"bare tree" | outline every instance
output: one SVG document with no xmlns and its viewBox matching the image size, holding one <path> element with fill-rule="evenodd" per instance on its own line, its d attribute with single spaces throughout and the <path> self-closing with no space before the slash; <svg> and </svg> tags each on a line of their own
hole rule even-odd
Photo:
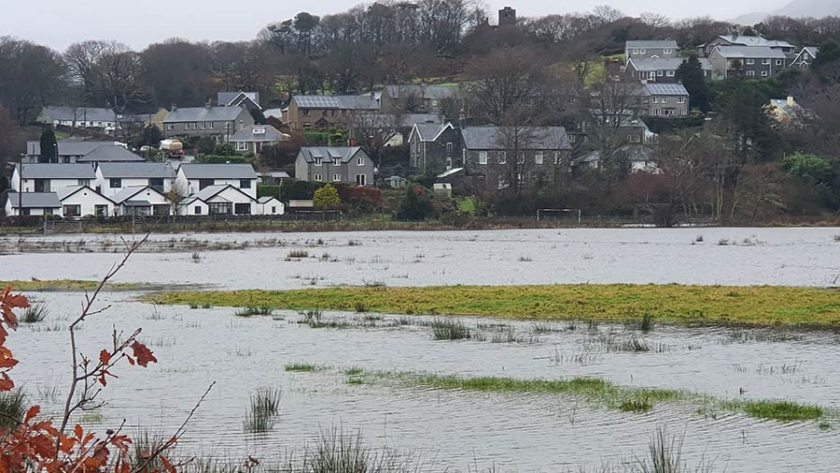
<svg viewBox="0 0 840 473">
<path fill-rule="evenodd" d="M 403 131 L 403 114 L 399 111 L 394 111 L 390 113 L 362 112 L 354 114 L 351 118 L 350 126 L 351 132 L 356 140 L 365 150 L 377 164 L 378 169 L 382 167 L 382 155 L 385 147 Z"/>
</svg>

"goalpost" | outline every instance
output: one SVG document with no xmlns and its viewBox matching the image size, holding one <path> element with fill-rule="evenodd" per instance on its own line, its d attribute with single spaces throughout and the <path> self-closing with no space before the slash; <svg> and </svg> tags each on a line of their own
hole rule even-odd
<svg viewBox="0 0 840 473">
<path fill-rule="evenodd" d="M 537 209 L 537 221 L 542 221 L 549 217 L 553 215 L 560 216 L 571 215 L 573 219 L 576 217 L 578 223 L 581 223 L 582 219 L 582 213 L 581 209 Z"/>
</svg>

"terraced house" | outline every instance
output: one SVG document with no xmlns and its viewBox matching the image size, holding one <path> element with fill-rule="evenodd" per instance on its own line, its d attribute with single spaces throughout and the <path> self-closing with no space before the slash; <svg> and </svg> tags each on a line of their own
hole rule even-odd
<svg viewBox="0 0 840 473">
<path fill-rule="evenodd" d="M 764 46 L 719 46 L 710 52 L 709 58 L 713 71 L 713 77 L 717 79 L 739 78 L 750 79 L 770 78 L 775 76 L 784 70 L 788 64 L 788 58 L 783 49 Z"/>
<path fill-rule="evenodd" d="M 254 125 L 254 119 L 246 107 L 228 106 L 206 106 L 204 107 L 182 108 L 173 107 L 164 120 L 164 134 L 166 138 L 183 137 L 211 137 L 217 142 L 226 142 L 241 129 Z"/>
<path fill-rule="evenodd" d="M 635 41 L 627 41 L 625 44 L 625 61 L 632 59 L 657 58 L 674 58 L 678 57 L 678 43 L 674 40 L 639 40 Z"/>
<path fill-rule="evenodd" d="M 303 147 L 298 154 L 295 164 L 295 178 L 298 180 L 314 182 L 329 182 L 361 186 L 374 185 L 374 163 L 361 147 Z"/>
</svg>

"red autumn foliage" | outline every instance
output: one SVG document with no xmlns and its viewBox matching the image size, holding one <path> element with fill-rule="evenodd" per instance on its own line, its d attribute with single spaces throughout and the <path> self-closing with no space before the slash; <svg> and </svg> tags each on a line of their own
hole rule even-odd
<svg viewBox="0 0 840 473">
<path fill-rule="evenodd" d="M 151 452 L 146 465 L 130 465 L 128 452 L 133 440 L 120 433 L 120 429 L 107 431 L 103 437 L 91 432 L 86 432 L 79 424 L 72 428 L 72 432 L 64 432 L 64 426 L 56 427 L 51 420 L 39 420 L 40 406 L 32 406 L 14 428 L 0 431 L 0 473 L 16 473 L 30 471 L 49 473 L 175 473 L 176 469 L 162 454 L 176 442 L 175 436 L 155 452 Z M 125 340 L 118 341 L 115 333 L 113 349 L 102 349 L 96 364 L 83 356 L 78 364 L 74 366 L 74 385 L 89 378 L 97 379 L 104 387 L 106 376 L 114 376 L 109 371 L 119 359 L 126 358 L 132 365 L 136 363 L 144 367 L 157 361 L 152 352 L 144 345 L 136 340 L 139 330 Z M 8 373 L 18 362 L 5 344 L 10 330 L 15 331 L 18 325 L 14 310 L 29 308 L 29 302 L 25 296 L 13 293 L 7 286 L 0 294 L 0 391 L 8 391 L 14 388 L 14 384 Z M 74 409 L 82 406 L 77 404 L 64 412 L 64 424 Z M 151 468 L 152 460 L 159 460 L 162 469 Z M 86 383 L 84 388 L 80 388 L 82 399 L 89 393 Z M 90 314 L 86 308 L 77 322 Z M 130 347 L 133 355 L 125 353 Z"/>
</svg>

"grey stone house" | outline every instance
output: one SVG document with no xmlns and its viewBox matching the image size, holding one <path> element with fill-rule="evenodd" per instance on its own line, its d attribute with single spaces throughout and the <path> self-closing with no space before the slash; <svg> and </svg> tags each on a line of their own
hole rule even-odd
<svg viewBox="0 0 840 473">
<path fill-rule="evenodd" d="M 625 42 L 625 62 L 633 58 L 673 58 L 678 57 L 678 43 L 674 40 L 636 40 Z"/>
<path fill-rule="evenodd" d="M 673 83 L 677 82 L 676 75 L 679 68 L 685 60 L 684 58 L 645 58 L 637 59 L 631 58 L 628 62 L 625 68 L 625 72 L 628 76 L 646 83 L 652 82 L 661 83 Z M 710 61 L 705 58 L 700 58 L 699 62 L 706 78 L 711 78 L 712 72 L 712 67 Z"/>
<path fill-rule="evenodd" d="M 788 59 L 782 49 L 760 46 L 719 46 L 710 52 L 709 58 L 713 71 L 713 77 L 717 79 L 738 78 L 753 79 L 774 77 L 786 68 Z"/>
<path fill-rule="evenodd" d="M 681 84 L 655 83 L 649 83 L 644 85 L 639 96 L 640 104 L 639 116 L 648 116 L 670 118 L 684 117 L 688 115 L 689 109 L 689 93 L 685 87 Z"/>
<path fill-rule="evenodd" d="M 717 47 L 726 46 L 765 47 L 777 50 L 788 56 L 796 55 L 796 47 L 787 41 L 767 39 L 759 36 L 753 36 L 732 34 L 734 35 L 722 35 L 705 44 L 700 46 L 700 53 L 707 56 L 711 56 L 712 51 Z"/>
<path fill-rule="evenodd" d="M 525 188 L 540 188 L 556 184 L 562 176 L 567 176 L 570 171 L 572 147 L 564 127 L 513 127 L 481 126 L 463 128 L 461 132 L 463 148 L 462 153 L 462 163 L 474 191 L 492 191 L 505 189 L 513 185 Z"/>
<path fill-rule="evenodd" d="M 374 185 L 374 164 L 370 157 L 359 147 L 302 147 L 296 159 L 295 166 L 295 179 L 312 182 L 328 182 L 361 186 Z"/>
<path fill-rule="evenodd" d="M 226 142 L 241 129 L 254 125 L 254 120 L 247 108 L 234 106 L 225 106 L 217 107 L 208 106 L 204 107 L 180 108 L 175 107 L 169 112 L 164 120 L 164 134 L 166 138 L 181 137 L 210 137 L 219 142 Z"/>
<path fill-rule="evenodd" d="M 817 57 L 819 53 L 819 47 L 809 47 L 805 46 L 793 59 L 788 66 L 793 67 L 797 67 L 803 69 L 809 67 Z"/>
<path fill-rule="evenodd" d="M 240 91 L 236 92 L 217 92 L 217 106 L 238 107 L 243 107 L 249 110 L 262 110 L 260 103 L 260 96 L 259 92 L 247 92 Z"/>
<path fill-rule="evenodd" d="M 438 174 L 460 164 L 462 156 L 461 132 L 451 123 L 447 122 L 443 124 L 433 124 L 421 123 L 415 124 L 409 136 L 410 164 L 411 168 L 418 170 L 421 174 Z"/>
</svg>

